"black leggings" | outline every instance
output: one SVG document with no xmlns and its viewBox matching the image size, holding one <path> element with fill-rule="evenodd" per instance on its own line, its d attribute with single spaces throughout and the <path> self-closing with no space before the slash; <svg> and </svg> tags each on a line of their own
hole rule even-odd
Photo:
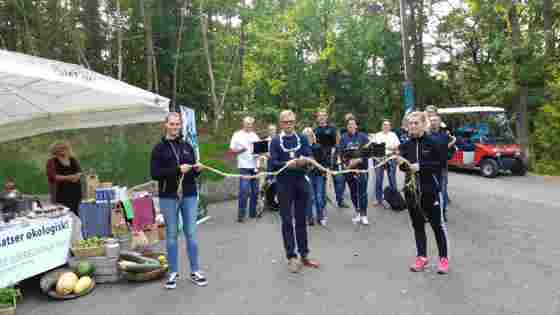
<svg viewBox="0 0 560 315">
<path fill-rule="evenodd" d="M 448 242 L 447 227 L 443 217 L 442 197 L 441 193 L 425 193 L 421 194 L 421 209 L 410 192 L 405 192 L 408 209 L 414 231 L 417 250 L 417 256 L 427 257 L 427 240 L 425 228 L 426 219 L 429 222 L 434 232 L 438 248 L 440 258 L 448 257 Z"/>
<path fill-rule="evenodd" d="M 367 205 L 368 199 L 367 190 L 368 178 L 368 174 L 364 174 L 360 173 L 356 175 L 352 173 L 348 173 L 345 175 L 345 179 L 350 189 L 351 199 L 356 211 L 360 213 L 360 215 L 367 215 Z"/>
</svg>

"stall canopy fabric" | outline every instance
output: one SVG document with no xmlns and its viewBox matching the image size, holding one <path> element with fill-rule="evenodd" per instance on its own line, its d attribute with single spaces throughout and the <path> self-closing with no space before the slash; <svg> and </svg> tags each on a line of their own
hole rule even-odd
<svg viewBox="0 0 560 315">
<path fill-rule="evenodd" d="M 86 69 L 81 66 L 31 56 L 0 49 L 0 143 L 17 139 L 54 131 L 162 121 L 168 111 L 169 99 Z"/>
</svg>

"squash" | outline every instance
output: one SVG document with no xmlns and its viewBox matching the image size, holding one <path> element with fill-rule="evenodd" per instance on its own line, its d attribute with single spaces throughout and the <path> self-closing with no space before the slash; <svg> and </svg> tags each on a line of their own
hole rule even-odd
<svg viewBox="0 0 560 315">
<path fill-rule="evenodd" d="M 151 258 L 143 256 L 139 253 L 127 251 L 121 251 L 120 256 L 121 261 L 119 262 L 119 266 L 121 270 L 132 273 L 144 273 L 153 271 L 161 268 L 162 264 L 156 259 Z"/>
<path fill-rule="evenodd" d="M 78 281 L 78 277 L 75 273 L 71 272 L 67 272 L 63 274 L 62 274 L 58 280 L 57 283 L 56 287 L 56 291 L 59 295 L 64 296 L 69 294 L 72 293 Z"/>
<path fill-rule="evenodd" d="M 144 273 L 149 272 L 160 269 L 162 267 L 160 263 L 159 262 L 155 263 L 151 262 L 147 263 L 139 263 L 125 260 L 121 260 L 118 265 L 121 270 L 124 271 L 132 273 Z"/>
<path fill-rule="evenodd" d="M 92 283 L 92 279 L 88 276 L 84 276 L 79 279 L 74 288 L 73 291 L 75 294 L 79 295 L 85 292 L 91 287 Z"/>
<path fill-rule="evenodd" d="M 143 256 L 140 254 L 136 252 L 126 251 L 121 251 L 120 254 L 120 259 L 126 261 L 135 262 L 139 264 L 160 264 L 160 262 L 156 259 L 151 258 Z"/>
</svg>

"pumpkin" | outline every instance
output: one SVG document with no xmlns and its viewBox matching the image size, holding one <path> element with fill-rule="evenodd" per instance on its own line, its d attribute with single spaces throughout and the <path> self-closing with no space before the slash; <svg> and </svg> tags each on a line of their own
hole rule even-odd
<svg viewBox="0 0 560 315">
<path fill-rule="evenodd" d="M 78 281 L 78 277 L 75 273 L 71 272 L 67 272 L 63 274 L 62 274 L 58 280 L 57 283 L 56 287 L 56 291 L 59 295 L 64 296 L 69 294 L 72 293 Z"/>
<path fill-rule="evenodd" d="M 81 277 L 76 284 L 73 290 L 74 293 L 79 295 L 83 293 L 89 289 L 92 283 L 92 279 L 88 276 L 83 276 L 85 277 Z"/>
</svg>

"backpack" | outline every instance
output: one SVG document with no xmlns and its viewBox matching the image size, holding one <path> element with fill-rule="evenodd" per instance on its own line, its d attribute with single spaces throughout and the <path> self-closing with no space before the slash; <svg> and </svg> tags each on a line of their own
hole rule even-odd
<svg viewBox="0 0 560 315">
<path fill-rule="evenodd" d="M 389 186 L 387 186 L 384 190 L 384 197 L 385 201 L 389 204 L 392 210 L 397 211 L 401 211 L 406 209 L 406 204 L 404 199 L 399 191 L 395 189 L 393 189 Z"/>
</svg>

